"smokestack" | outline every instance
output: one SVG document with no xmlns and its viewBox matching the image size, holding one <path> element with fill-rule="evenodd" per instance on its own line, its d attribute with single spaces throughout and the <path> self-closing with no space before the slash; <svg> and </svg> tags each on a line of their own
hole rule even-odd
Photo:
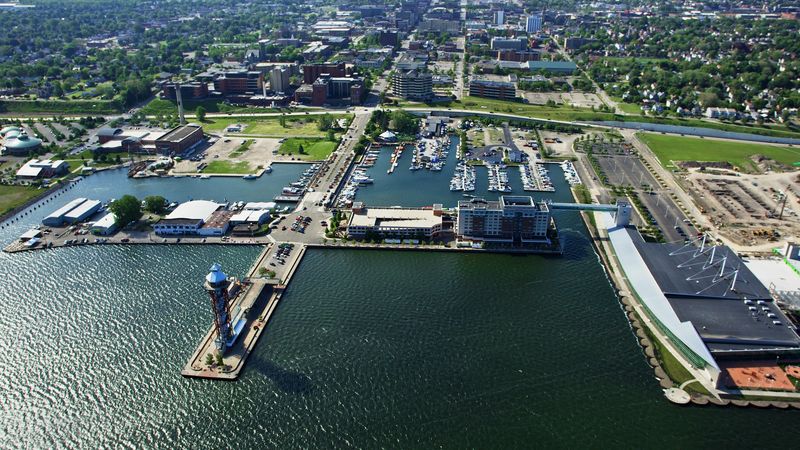
<svg viewBox="0 0 800 450">
<path fill-rule="evenodd" d="M 181 86 L 180 82 L 175 82 L 176 97 L 178 109 L 179 120 L 181 125 L 185 125 L 186 123 L 184 115 L 184 111 L 183 107 L 181 91 Z"/>
</svg>

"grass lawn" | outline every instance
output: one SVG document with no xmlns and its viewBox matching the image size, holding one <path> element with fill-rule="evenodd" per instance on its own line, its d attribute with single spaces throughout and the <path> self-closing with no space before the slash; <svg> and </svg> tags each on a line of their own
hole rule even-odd
<svg viewBox="0 0 800 450">
<path fill-rule="evenodd" d="M 749 157 L 756 154 L 764 155 L 780 163 L 790 165 L 800 160 L 800 149 L 752 143 L 724 141 L 708 139 L 691 138 L 651 133 L 638 133 L 637 135 L 658 157 L 662 165 L 666 167 L 670 166 L 670 160 L 685 161 L 727 161 L 741 169 L 751 171 L 754 167 Z"/>
<path fill-rule="evenodd" d="M 526 117 L 568 121 L 581 120 L 616 120 L 613 113 L 594 112 L 588 108 L 580 108 L 562 105 L 553 107 L 542 105 L 536 105 L 478 97 L 467 96 L 462 99 L 446 103 L 435 103 L 433 107 L 472 110 L 483 112 L 490 112 L 514 114 Z M 422 103 L 401 102 L 400 105 L 406 107 L 427 107 Z"/>
<path fill-rule="evenodd" d="M 289 138 L 279 147 L 279 154 L 290 154 L 304 160 L 314 161 L 323 160 L 329 156 L 336 148 L 339 143 L 326 140 L 301 138 Z M 301 144 L 304 152 L 302 155 L 299 151 Z"/>
<path fill-rule="evenodd" d="M 211 161 L 202 171 L 203 173 L 218 174 L 243 174 L 241 175 L 252 173 L 250 165 L 247 161 L 234 162 L 228 161 Z"/>
<path fill-rule="evenodd" d="M 624 102 L 621 98 L 615 97 L 610 98 L 617 103 L 618 108 L 624 112 L 624 113 L 633 115 L 637 115 L 641 113 L 641 107 L 635 104 Z"/>
<path fill-rule="evenodd" d="M 35 196 L 42 192 L 39 188 L 31 186 L 18 186 L 0 185 L 0 214 L 4 214 L 14 208 L 23 204 Z"/>
<path fill-rule="evenodd" d="M 202 125 L 205 131 L 220 133 L 224 131 L 229 125 L 236 124 L 244 125 L 241 135 L 246 135 L 264 137 L 283 137 L 287 136 L 306 137 L 325 137 L 327 133 L 318 129 L 318 121 L 319 115 L 310 115 L 308 116 L 286 116 L 286 127 L 281 126 L 279 117 L 230 117 L 207 119 Z M 330 114 L 334 120 L 345 118 L 351 118 L 351 115 L 343 114 Z M 233 133 L 230 135 L 237 135 L 240 133 Z"/>
<path fill-rule="evenodd" d="M 122 106 L 120 102 L 116 100 L 108 100 L 96 99 L 94 100 L 8 100 L 0 101 L 0 113 L 29 114 L 87 115 L 106 114 L 114 114 L 122 111 Z"/>
</svg>

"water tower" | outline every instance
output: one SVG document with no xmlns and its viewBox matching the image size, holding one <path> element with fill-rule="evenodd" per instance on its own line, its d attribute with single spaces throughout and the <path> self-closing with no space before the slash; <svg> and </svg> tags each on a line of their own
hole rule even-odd
<svg viewBox="0 0 800 450">
<path fill-rule="evenodd" d="M 220 264 L 216 263 L 210 268 L 210 272 L 206 275 L 204 286 L 210 296 L 212 308 L 214 315 L 214 324 L 217 335 L 215 342 L 216 347 L 220 352 L 224 352 L 227 347 L 227 342 L 232 338 L 232 332 L 230 312 L 230 300 L 229 287 L 231 283 L 227 276 L 222 270 Z"/>
</svg>

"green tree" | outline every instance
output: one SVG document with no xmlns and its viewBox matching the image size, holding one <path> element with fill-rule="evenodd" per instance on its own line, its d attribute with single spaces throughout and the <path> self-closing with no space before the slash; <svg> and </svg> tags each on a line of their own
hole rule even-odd
<svg viewBox="0 0 800 450">
<path fill-rule="evenodd" d="M 285 128 L 287 127 L 286 118 L 284 114 L 282 114 L 279 118 L 279 123 L 281 127 Z"/>
<path fill-rule="evenodd" d="M 144 198 L 145 206 L 145 210 L 151 212 L 151 213 L 160 215 L 164 213 L 167 203 L 165 198 L 157 195 L 149 196 Z"/>
<path fill-rule="evenodd" d="M 141 205 L 139 201 L 136 197 L 129 195 L 125 195 L 113 202 L 109 207 L 110 211 L 115 215 L 115 224 L 118 226 L 124 226 L 132 222 L 136 221 L 142 216 Z"/>
<path fill-rule="evenodd" d="M 394 129 L 401 133 L 414 134 L 418 131 L 418 119 L 408 111 L 398 110 L 392 113 L 392 120 L 394 123 Z"/>
<path fill-rule="evenodd" d="M 199 122 L 204 122 L 206 117 L 206 109 L 202 106 L 198 106 L 195 111 L 196 117 Z"/>
<path fill-rule="evenodd" d="M 304 154 L 306 153 L 304 148 L 301 143 L 300 145 L 299 143 L 298 149 L 298 153 L 300 154 Z"/>
<path fill-rule="evenodd" d="M 208 366 L 210 366 L 214 364 L 214 358 L 212 354 L 210 353 L 206 354 L 205 363 Z"/>
<path fill-rule="evenodd" d="M 219 366 L 224 366 L 224 361 L 223 356 L 221 352 L 217 352 L 215 355 L 216 363 Z"/>
</svg>

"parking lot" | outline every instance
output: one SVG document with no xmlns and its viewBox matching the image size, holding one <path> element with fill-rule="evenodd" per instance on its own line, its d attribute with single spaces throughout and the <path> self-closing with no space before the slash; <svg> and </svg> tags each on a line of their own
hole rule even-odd
<svg viewBox="0 0 800 450">
<path fill-rule="evenodd" d="M 259 166 L 265 166 L 273 161 L 290 159 L 286 157 L 282 157 L 272 153 L 280 147 L 280 139 L 260 138 L 226 138 L 218 138 L 204 151 L 193 157 L 195 160 L 188 159 L 178 162 L 174 169 L 174 173 L 196 173 L 199 164 L 219 160 L 235 162 L 246 161 L 254 169 Z M 253 141 L 245 151 L 236 151 L 247 141 Z"/>
</svg>

